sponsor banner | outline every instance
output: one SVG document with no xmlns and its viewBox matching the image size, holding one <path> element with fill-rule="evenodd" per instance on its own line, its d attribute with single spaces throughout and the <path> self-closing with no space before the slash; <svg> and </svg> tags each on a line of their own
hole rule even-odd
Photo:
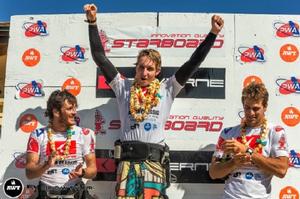
<svg viewBox="0 0 300 199">
<path fill-rule="evenodd" d="M 299 199 L 299 194 L 298 190 L 294 187 L 290 186 L 286 186 L 286 187 L 280 190 L 279 199 Z"/>
<path fill-rule="evenodd" d="M 280 54 L 280 58 L 285 62 L 291 63 L 289 62 L 294 62 L 298 59 L 299 55 L 299 51 L 297 47 L 293 44 L 286 44 L 282 46 L 281 46 L 279 54 Z"/>
<path fill-rule="evenodd" d="M 296 95 L 300 93 L 300 79 L 295 76 L 290 76 L 292 77 L 278 77 L 275 81 L 277 87 L 276 92 L 276 96 Z"/>
<path fill-rule="evenodd" d="M 26 21 L 23 25 L 24 33 L 25 36 L 29 38 L 33 37 L 37 37 L 41 36 L 41 37 L 49 35 L 47 22 L 39 20 L 36 21 L 32 20 L 35 18 L 31 18 L 33 19 L 30 21 Z"/>
<path fill-rule="evenodd" d="M 265 63 L 266 61 L 265 49 L 267 48 L 257 45 L 240 45 L 237 49 L 237 55 L 236 57 L 238 62 L 242 63 L 240 64 L 253 63 Z"/>
<path fill-rule="evenodd" d="M 281 38 L 295 37 L 299 37 L 300 36 L 299 29 L 299 23 L 291 20 L 287 21 L 277 21 L 273 22 L 273 26 L 275 30 L 275 33 L 276 37 Z"/>
<path fill-rule="evenodd" d="M 208 170 L 212 155 L 214 151 L 170 151 L 170 155 L 171 163 L 170 161 L 171 179 L 171 183 L 223 183 L 223 180 L 212 180 L 209 176 Z M 97 167 L 98 171 L 97 176 L 94 180 L 99 181 L 115 181 L 116 177 L 116 173 L 117 167 L 113 158 L 113 150 L 97 149 L 96 148 Z"/>
<path fill-rule="evenodd" d="M 137 27 L 129 27 L 110 28 L 108 27 L 103 30 L 99 30 L 99 37 L 100 37 L 106 53 L 110 57 L 136 57 L 137 53 L 142 49 L 147 48 L 151 48 L 159 50 L 163 57 L 185 57 L 192 54 L 195 49 L 204 41 L 208 33 L 207 28 L 181 27 L 162 27 L 142 26 Z M 218 51 L 215 51 L 213 57 L 224 57 L 225 55 L 224 41 L 225 37 L 223 33 L 220 33 L 217 37 L 212 48 L 214 49 L 218 49 Z"/>
<path fill-rule="evenodd" d="M 61 60 L 60 61 L 64 63 L 74 63 L 79 64 L 83 63 L 87 61 L 86 54 L 86 50 L 89 48 L 83 47 L 78 44 L 74 46 L 62 46 L 60 47 L 61 57 L 60 56 Z"/>
<path fill-rule="evenodd" d="M 300 120 L 300 111 L 295 107 L 289 106 L 291 107 L 287 107 L 282 111 L 281 115 L 281 119 L 284 124 L 290 127 L 294 127 L 299 124 Z"/>
<path fill-rule="evenodd" d="M 170 131 L 170 133 L 186 131 L 184 132 L 213 132 L 218 133 L 222 130 L 224 121 L 224 116 L 220 115 L 210 115 L 206 114 L 204 115 L 170 115 L 169 118 L 166 123 L 165 126 L 164 130 L 166 131 Z"/>
<path fill-rule="evenodd" d="M 216 99 L 225 99 L 225 68 L 199 68 L 194 74 L 187 82 L 185 86 L 181 91 L 176 97 L 179 98 L 193 98 Z M 100 69 L 97 67 L 97 77 L 96 96 L 97 98 L 110 97 L 115 97 L 114 93 L 110 88 L 105 79 Z M 135 72 L 135 67 L 121 67 L 116 69 L 125 77 L 131 80 L 135 79 L 134 78 Z M 161 80 L 171 77 L 178 69 L 177 67 L 162 67 L 162 71 L 158 78 Z"/>
<path fill-rule="evenodd" d="M 16 88 L 17 91 L 15 97 L 17 99 L 24 99 L 34 97 L 43 97 L 45 94 L 43 90 L 43 80 L 33 80 L 30 82 L 21 82 L 17 84 L 15 88 Z"/>
</svg>

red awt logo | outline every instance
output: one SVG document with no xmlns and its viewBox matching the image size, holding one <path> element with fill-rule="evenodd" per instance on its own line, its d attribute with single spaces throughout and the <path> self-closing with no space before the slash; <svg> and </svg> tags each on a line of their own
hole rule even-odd
<svg viewBox="0 0 300 199">
<path fill-rule="evenodd" d="M 300 113 L 298 109 L 294 107 L 288 107 L 284 109 L 281 114 L 281 118 L 282 120 L 287 126 L 292 127 L 296 126 L 300 121 Z"/>
<path fill-rule="evenodd" d="M 299 199 L 299 192 L 295 188 L 291 186 L 288 186 L 284 188 L 280 191 L 279 198 L 282 199 Z"/>
</svg>

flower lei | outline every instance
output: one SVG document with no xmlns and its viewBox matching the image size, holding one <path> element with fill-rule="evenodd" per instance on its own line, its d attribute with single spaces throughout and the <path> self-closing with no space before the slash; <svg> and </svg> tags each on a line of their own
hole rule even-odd
<svg viewBox="0 0 300 199">
<path fill-rule="evenodd" d="M 138 85 L 136 81 L 135 81 L 131 87 L 130 92 L 130 112 L 133 118 L 138 122 L 140 122 L 144 120 L 148 115 L 151 108 L 157 106 L 158 102 L 161 97 L 159 94 L 160 83 L 158 79 L 153 80 L 147 88 L 147 90 L 145 94 L 144 94 L 141 87 Z"/>
<path fill-rule="evenodd" d="M 58 154 L 55 148 L 55 144 L 53 140 L 53 131 L 49 126 L 47 132 L 48 141 L 50 145 L 51 151 L 51 155 L 56 156 L 57 159 L 59 160 L 63 160 L 67 158 L 69 154 L 70 147 L 72 134 L 73 134 L 72 127 L 68 127 L 66 131 L 67 133 L 67 137 L 65 147 L 63 154 L 64 155 L 58 155 Z"/>
<path fill-rule="evenodd" d="M 261 150 L 264 145 L 265 147 L 267 143 L 266 138 L 268 133 L 267 122 L 267 121 L 264 117 L 261 127 L 260 134 L 260 138 L 256 140 L 257 145 L 254 150 L 256 152 L 262 151 Z M 241 126 L 241 133 L 242 143 L 248 147 L 249 144 L 247 144 L 246 135 L 246 127 L 247 127 L 246 123 L 244 119 L 242 119 Z"/>
</svg>

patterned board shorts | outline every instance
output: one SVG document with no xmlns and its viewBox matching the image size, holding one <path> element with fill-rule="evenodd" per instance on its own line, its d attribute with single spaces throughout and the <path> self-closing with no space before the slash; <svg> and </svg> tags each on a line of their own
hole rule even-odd
<svg viewBox="0 0 300 199">
<path fill-rule="evenodd" d="M 166 180 L 165 170 L 160 163 L 147 160 L 146 161 L 137 163 L 138 162 L 121 161 L 118 166 L 116 191 L 117 199 L 167 199 L 166 193 L 165 193 L 167 185 Z"/>
</svg>

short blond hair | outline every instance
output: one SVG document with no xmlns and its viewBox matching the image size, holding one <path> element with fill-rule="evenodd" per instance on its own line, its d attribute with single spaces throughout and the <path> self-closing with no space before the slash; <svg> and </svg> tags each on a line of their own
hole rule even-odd
<svg viewBox="0 0 300 199">
<path fill-rule="evenodd" d="M 140 51 L 137 57 L 137 62 L 135 64 L 137 67 L 139 59 L 144 56 L 146 56 L 152 60 L 156 65 L 156 69 L 159 70 L 161 70 L 161 57 L 160 53 L 156 50 L 152 49 L 144 49 Z"/>
</svg>

